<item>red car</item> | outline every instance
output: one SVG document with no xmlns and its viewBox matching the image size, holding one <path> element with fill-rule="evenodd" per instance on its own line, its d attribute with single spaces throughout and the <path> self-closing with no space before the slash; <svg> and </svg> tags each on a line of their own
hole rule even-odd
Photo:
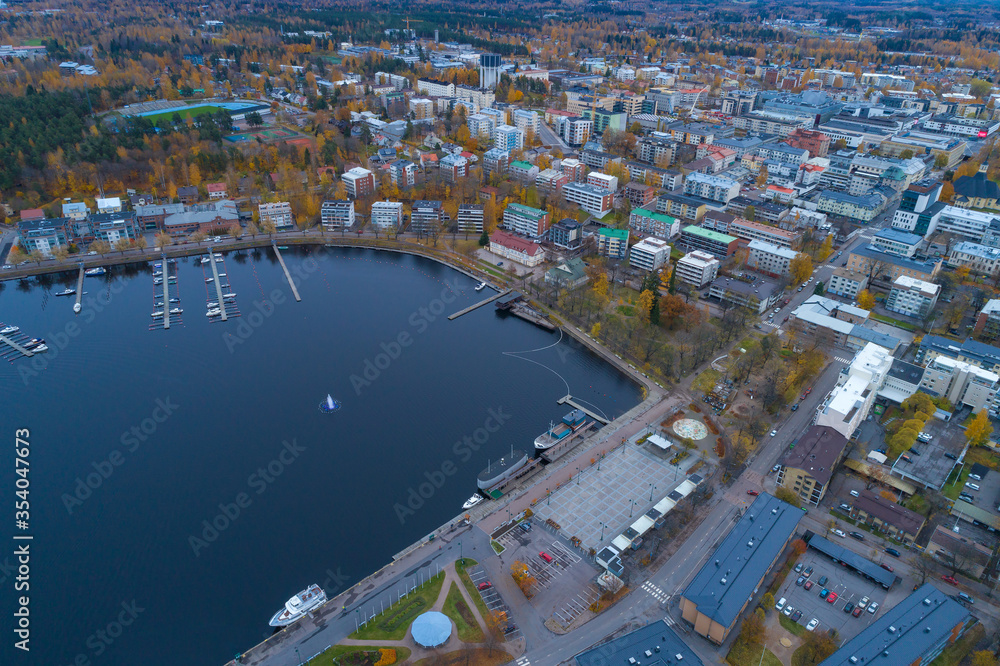
<svg viewBox="0 0 1000 666">
<path fill-rule="evenodd" d="M 804 395 L 808 395 L 811 393 L 812 389 L 811 387 L 809 388 L 807 388 Z"/>
<path fill-rule="evenodd" d="M 813 587 L 814 583 L 810 580 L 807 580 L 804 584 L 804 588 L 805 590 L 809 590 Z"/>
<path fill-rule="evenodd" d="M 540 557 L 545 561 L 548 563 L 552 563 L 553 561 L 553 557 L 545 552 L 539 552 L 539 557 Z"/>
<path fill-rule="evenodd" d="M 893 567 L 887 564 L 883 563 L 879 565 L 884 569 L 890 572 L 894 572 L 894 571 Z"/>
<path fill-rule="evenodd" d="M 757 496 L 759 495 L 759 492 L 755 490 L 748 490 L 747 493 L 748 495 Z"/>
<path fill-rule="evenodd" d="M 826 599 L 827 602 L 832 604 L 837 600 L 838 596 L 838 594 L 834 592 L 830 592 Z"/>
<path fill-rule="evenodd" d="M 863 610 L 861 607 L 856 607 L 852 612 L 852 616 L 856 618 L 860 616 Z"/>
<path fill-rule="evenodd" d="M 940 577 L 944 581 L 952 585 L 958 585 L 957 581 L 953 576 L 949 575 L 944 575 Z"/>
<path fill-rule="evenodd" d="M 491 588 L 492 586 L 491 582 L 487 581 L 486 582 L 480 583 L 478 586 L 478 590 L 482 591 Z"/>
</svg>

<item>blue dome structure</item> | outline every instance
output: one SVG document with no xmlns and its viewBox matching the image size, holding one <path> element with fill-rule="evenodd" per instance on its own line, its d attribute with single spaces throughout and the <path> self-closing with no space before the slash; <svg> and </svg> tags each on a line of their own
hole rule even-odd
<svg viewBox="0 0 1000 666">
<path fill-rule="evenodd" d="M 452 632 L 452 624 L 450 619 L 442 613 L 434 611 L 424 613 L 416 618 L 411 626 L 412 637 L 417 644 L 428 648 L 440 646 L 447 642 Z"/>
</svg>

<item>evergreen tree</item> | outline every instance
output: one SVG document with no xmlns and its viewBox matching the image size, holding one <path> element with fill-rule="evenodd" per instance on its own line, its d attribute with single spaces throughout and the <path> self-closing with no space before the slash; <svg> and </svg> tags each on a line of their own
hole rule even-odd
<svg viewBox="0 0 1000 666">
<path fill-rule="evenodd" d="M 672 295 L 676 293 L 676 261 L 672 268 L 668 289 L 668 293 Z"/>
<path fill-rule="evenodd" d="M 489 238 L 488 233 L 484 230 L 479 240 L 479 247 L 486 247 L 489 243 Z"/>
<path fill-rule="evenodd" d="M 650 310 L 649 316 L 649 320 L 650 324 L 655 326 L 659 325 L 660 319 L 660 311 L 659 298 L 654 298 L 652 306 Z"/>
</svg>

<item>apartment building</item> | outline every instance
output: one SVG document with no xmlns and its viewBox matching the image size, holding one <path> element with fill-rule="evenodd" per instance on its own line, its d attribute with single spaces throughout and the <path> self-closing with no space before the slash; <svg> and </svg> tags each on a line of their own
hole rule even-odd
<svg viewBox="0 0 1000 666">
<path fill-rule="evenodd" d="M 655 271 L 669 261 L 671 250 L 671 246 L 661 239 L 654 237 L 649 237 L 632 246 L 629 252 L 629 259 L 631 267 L 650 272 Z"/>
<path fill-rule="evenodd" d="M 559 168 L 562 172 L 568 176 L 571 182 L 585 182 L 587 170 L 586 165 L 574 158 L 565 158 L 560 161 Z"/>
<path fill-rule="evenodd" d="M 438 232 L 441 228 L 444 213 L 443 209 L 442 202 L 437 200 L 418 200 L 413 202 L 411 209 L 409 230 L 418 233 L 432 234 Z"/>
<path fill-rule="evenodd" d="M 679 281 L 693 286 L 698 289 L 703 288 L 717 278 L 721 263 L 713 255 L 697 250 L 693 250 L 677 261 L 674 267 Z"/>
<path fill-rule="evenodd" d="M 885 199 L 881 194 L 874 193 L 858 196 L 843 192 L 831 190 L 825 190 L 820 193 L 817 203 L 817 209 L 828 214 L 835 215 L 866 223 L 874 219 L 884 209 Z"/>
<path fill-rule="evenodd" d="M 435 97 L 456 97 L 456 88 L 454 83 L 447 82 L 429 78 L 427 79 L 417 79 L 416 89 L 420 94 Z"/>
<path fill-rule="evenodd" d="M 691 225 L 682 228 L 679 245 L 689 251 L 700 250 L 712 255 L 721 260 L 733 254 L 738 247 L 739 241 L 737 237 Z"/>
<path fill-rule="evenodd" d="M 777 485 L 794 493 L 805 503 L 818 506 L 824 497 L 835 470 L 843 459 L 848 445 L 848 439 L 842 434 L 829 426 L 813 425 L 804 432 L 785 453 L 781 461 L 776 480 Z"/>
<path fill-rule="evenodd" d="M 688 175 L 684 183 L 684 194 L 726 204 L 732 199 L 738 196 L 740 191 L 740 182 L 721 176 L 704 174 L 695 172 Z"/>
<path fill-rule="evenodd" d="M 975 414 L 984 408 L 995 411 L 997 403 L 997 393 L 1000 388 L 1000 375 L 972 364 L 944 356 L 937 356 L 927 364 L 920 382 L 921 389 L 933 396 L 940 396 L 948 399 L 957 409 L 964 405 L 971 408 Z"/>
<path fill-rule="evenodd" d="M 856 429 L 866 417 L 874 402 L 878 390 L 881 386 L 892 364 L 893 359 L 890 350 L 870 342 L 859 351 L 850 365 L 842 371 L 836 386 L 824 400 L 817 413 L 814 423 L 818 426 L 829 426 L 849 440 Z"/>
<path fill-rule="evenodd" d="M 502 150 L 511 151 L 522 149 L 524 146 L 524 133 L 516 127 L 511 125 L 498 125 L 493 132 L 494 147 Z"/>
<path fill-rule="evenodd" d="M 510 162 L 508 169 L 511 178 L 518 180 L 524 183 L 529 183 L 534 182 L 539 172 L 538 166 L 522 160 Z"/>
<path fill-rule="evenodd" d="M 869 490 L 862 490 L 852 503 L 850 514 L 851 518 L 871 527 L 876 534 L 884 535 L 883 538 L 891 538 L 901 544 L 912 545 L 926 521 L 923 516 Z M 922 662 L 917 658 L 917 664 Z"/>
<path fill-rule="evenodd" d="M 870 275 L 872 280 L 891 281 L 903 275 L 925 281 L 932 281 L 938 273 L 942 264 L 942 259 L 933 259 L 919 260 L 886 253 L 878 250 L 870 245 L 863 245 L 852 250 L 849 255 L 846 267 L 856 272 L 863 273 Z"/>
<path fill-rule="evenodd" d="M 665 167 L 672 165 L 676 159 L 677 142 L 671 139 L 651 137 L 641 139 L 637 146 L 637 151 L 638 159 L 647 163 L 659 165 Z"/>
<path fill-rule="evenodd" d="M 405 159 L 398 159 L 390 163 L 389 168 L 391 181 L 399 187 L 404 188 L 410 187 L 415 184 L 417 168 L 413 162 Z"/>
<path fill-rule="evenodd" d="M 290 203 L 286 201 L 284 202 L 262 203 L 258 207 L 260 227 L 265 228 L 269 223 L 276 230 L 288 229 L 294 226 L 295 222 L 293 217 Z"/>
<path fill-rule="evenodd" d="M 538 238 L 544 236 L 550 225 L 550 214 L 546 211 L 516 203 L 509 203 L 504 210 L 502 228 L 532 238 Z"/>
<path fill-rule="evenodd" d="M 440 159 L 439 164 L 439 170 L 443 178 L 450 183 L 454 183 L 468 175 L 468 159 L 460 154 L 449 154 Z"/>
<path fill-rule="evenodd" d="M 569 177 L 562 172 L 552 168 L 548 168 L 539 172 L 535 180 L 535 184 L 539 195 L 544 196 L 556 196 L 560 195 L 564 186 L 570 182 Z"/>
<path fill-rule="evenodd" d="M 348 196 L 355 199 L 373 194 L 375 191 L 375 181 L 373 173 L 366 169 L 359 167 L 355 167 L 348 170 L 343 174 L 342 179 L 346 187 Z"/>
<path fill-rule="evenodd" d="M 511 113 L 511 123 L 526 136 L 530 133 L 535 136 L 539 133 L 540 118 L 538 113 L 524 109 L 514 109 Z"/>
<path fill-rule="evenodd" d="M 680 233 L 680 221 L 672 216 L 642 208 L 635 208 L 630 212 L 629 223 L 629 228 L 638 234 L 644 236 L 654 236 L 660 238 L 671 238 Z"/>
<path fill-rule="evenodd" d="M 46 257 L 51 257 L 55 249 L 68 246 L 73 237 L 70 217 L 24 220 L 18 222 L 18 246 L 26 253 L 37 251 Z"/>
<path fill-rule="evenodd" d="M 343 200 L 327 200 L 323 202 L 321 209 L 321 224 L 328 230 L 339 228 L 346 228 L 354 226 L 355 220 L 355 210 L 353 201 Z"/>
<path fill-rule="evenodd" d="M 634 208 L 638 208 L 653 202 L 656 197 L 657 188 L 637 182 L 629 182 L 624 189 L 624 197 L 630 204 Z"/>
<path fill-rule="evenodd" d="M 381 229 L 401 229 L 403 222 L 403 203 L 392 201 L 377 201 L 372 204 L 371 209 L 370 221 L 372 226 Z"/>
<path fill-rule="evenodd" d="M 657 200 L 656 208 L 658 212 L 667 213 L 673 217 L 689 221 L 698 222 L 702 220 L 707 210 L 707 206 L 705 202 L 699 199 L 679 194 L 669 193 L 660 196 Z"/>
<path fill-rule="evenodd" d="M 797 246 L 802 236 L 801 232 L 790 231 L 769 225 L 737 217 L 728 224 L 726 233 L 748 241 L 758 240 L 787 248 Z"/>
<path fill-rule="evenodd" d="M 425 98 L 415 98 L 409 99 L 409 109 L 413 114 L 415 120 L 433 119 L 435 117 L 433 101 Z"/>
<path fill-rule="evenodd" d="M 582 231 L 583 225 L 576 221 L 570 218 L 564 218 L 551 226 L 548 233 L 550 242 L 559 247 L 567 249 L 578 249 L 582 244 Z"/>
<path fill-rule="evenodd" d="M 758 240 L 752 240 L 747 246 L 749 251 L 746 266 L 759 272 L 775 277 L 788 275 L 791 262 L 799 253 L 789 248 Z"/>
<path fill-rule="evenodd" d="M 586 183 L 568 183 L 562 187 L 562 194 L 566 201 L 576 204 L 599 219 L 612 210 L 614 198 L 613 193 L 603 188 Z"/>
<path fill-rule="evenodd" d="M 885 304 L 886 310 L 922 319 L 932 312 L 936 304 L 941 289 L 939 285 L 906 276 L 899 276 L 893 282 L 891 290 Z"/>
<path fill-rule="evenodd" d="M 598 254 L 612 259 L 621 260 L 625 260 L 628 250 L 629 231 L 625 229 L 615 229 L 603 228 L 598 231 L 597 239 L 598 243 L 597 248 Z"/>
<path fill-rule="evenodd" d="M 844 267 L 837 267 L 834 271 L 829 280 L 827 287 L 827 292 L 836 295 L 855 300 L 859 292 L 867 288 L 868 284 L 868 274 L 857 272 Z"/>
<path fill-rule="evenodd" d="M 477 204 L 461 204 L 458 209 L 457 214 L 457 227 L 460 232 L 481 234 L 484 229 L 484 209 L 483 205 Z"/>
<path fill-rule="evenodd" d="M 787 143 L 768 143 L 760 146 L 756 153 L 757 156 L 761 157 L 765 160 L 772 160 L 780 163 L 793 165 L 797 167 L 805 163 L 810 157 L 808 149 L 798 148 Z"/>
<path fill-rule="evenodd" d="M 745 307 L 758 314 L 762 314 L 777 302 L 781 294 L 781 290 L 776 283 L 763 279 L 752 282 L 748 282 L 738 279 L 719 277 L 711 283 L 708 295 L 732 306 Z"/>
<path fill-rule="evenodd" d="M 795 148 L 806 150 L 809 158 L 824 157 L 828 154 L 830 145 L 830 137 L 822 132 L 800 128 L 793 131 L 787 138 L 786 143 Z"/>
<path fill-rule="evenodd" d="M 587 184 L 606 190 L 614 194 L 618 188 L 618 178 L 614 176 L 608 175 L 600 172 L 592 171 L 587 175 Z"/>
<path fill-rule="evenodd" d="M 475 113 L 467 117 L 466 122 L 471 137 L 484 138 L 492 137 L 497 124 L 493 117 L 480 113 Z"/>
<path fill-rule="evenodd" d="M 969 268 L 971 274 L 993 275 L 1000 266 L 1000 248 L 969 242 L 960 242 L 951 247 L 946 261 L 947 265 L 955 268 L 964 266 Z"/>
<path fill-rule="evenodd" d="M 872 238 L 871 246 L 876 250 L 901 257 L 912 258 L 916 253 L 923 241 L 923 237 L 919 235 L 890 228 L 877 231 Z"/>
<path fill-rule="evenodd" d="M 496 174 L 501 177 L 508 172 L 510 163 L 510 152 L 508 151 L 495 148 L 491 148 L 484 153 L 483 160 L 483 171 L 486 178 L 494 174 Z"/>
<path fill-rule="evenodd" d="M 936 358 L 943 356 L 965 362 L 987 370 L 991 372 L 1000 374 L 1000 348 L 980 342 L 970 337 L 960 344 L 950 339 L 932 335 L 925 335 L 921 340 L 920 345 L 915 358 L 915 362 L 928 364 Z"/>
</svg>

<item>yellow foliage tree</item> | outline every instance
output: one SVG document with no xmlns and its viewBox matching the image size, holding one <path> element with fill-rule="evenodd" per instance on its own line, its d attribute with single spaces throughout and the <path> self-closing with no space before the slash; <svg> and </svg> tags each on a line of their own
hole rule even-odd
<svg viewBox="0 0 1000 666">
<path fill-rule="evenodd" d="M 794 283 L 803 283 L 807 281 L 812 274 L 813 270 L 813 265 L 812 260 L 807 254 L 799 253 L 790 261 L 789 270 Z"/>
<path fill-rule="evenodd" d="M 859 292 L 857 296 L 857 301 L 860 308 L 870 311 L 875 307 L 875 296 L 868 290 L 866 289 Z"/>
<path fill-rule="evenodd" d="M 972 422 L 967 426 L 965 434 L 968 442 L 974 446 L 981 446 L 986 444 L 993 429 L 988 416 L 986 409 L 981 409 L 972 420 Z"/>
</svg>

